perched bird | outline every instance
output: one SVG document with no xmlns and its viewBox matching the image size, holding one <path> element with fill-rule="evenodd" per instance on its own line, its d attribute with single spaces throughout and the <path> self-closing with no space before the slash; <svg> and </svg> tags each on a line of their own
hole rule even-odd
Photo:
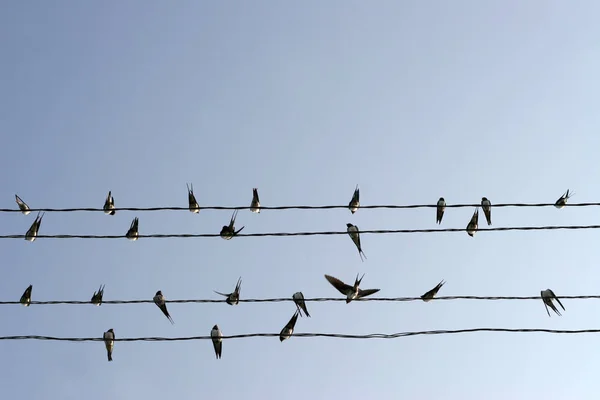
<svg viewBox="0 0 600 400">
<path fill-rule="evenodd" d="M 347 232 L 357 248 L 362 262 L 363 260 L 363 255 L 366 260 L 366 256 L 363 251 L 361 247 L 360 236 L 360 234 L 357 226 L 350 223 L 347 223 Z"/>
<path fill-rule="evenodd" d="M 440 197 L 437 203 L 437 207 L 436 222 L 437 224 L 441 224 L 443 216 L 445 211 L 446 205 L 445 199 L 442 197 Z"/>
<path fill-rule="evenodd" d="M 553 300 L 556 300 L 563 310 L 565 310 L 564 306 L 562 304 L 551 289 L 548 289 L 541 291 L 541 296 L 547 312 L 549 317 L 550 315 L 548 308 L 549 306 L 557 315 L 561 316 L 561 314 L 558 310 L 553 303 Z"/>
<path fill-rule="evenodd" d="M 228 294 L 226 294 L 215 291 L 218 294 L 226 297 L 226 303 L 230 305 L 237 305 L 239 302 L 241 283 L 241 277 L 240 277 L 237 282 L 236 286 L 233 292 Z"/>
<path fill-rule="evenodd" d="M 260 204 L 259 197 L 258 193 L 257 188 L 253 188 L 253 198 L 250 207 L 250 211 L 256 213 L 260 213 Z"/>
<path fill-rule="evenodd" d="M 478 228 L 478 210 L 477 207 L 472 217 L 467 226 L 466 230 L 469 236 L 473 237 L 476 232 L 477 232 Z"/>
<path fill-rule="evenodd" d="M 103 337 L 105 345 L 107 352 L 108 362 L 112 361 L 112 353 L 114 346 L 114 341 L 115 337 L 113 329 L 112 328 L 105 332 L 104 331 Z"/>
<path fill-rule="evenodd" d="M 105 285 L 100 285 L 100 287 L 98 291 L 97 292 L 95 291 L 91 299 L 91 303 L 95 305 L 100 306 L 102 303 L 104 288 Z"/>
<path fill-rule="evenodd" d="M 22 214 L 27 215 L 30 213 L 30 208 L 19 196 L 15 194 L 16 202 L 17 203 L 20 210 L 21 210 Z"/>
<path fill-rule="evenodd" d="M 139 221 L 138 217 L 135 217 L 132 222 L 129 229 L 126 234 L 127 239 L 134 241 L 138 240 L 139 233 L 138 229 Z"/>
<path fill-rule="evenodd" d="M 20 303 L 24 306 L 29 307 L 31 302 L 32 289 L 32 285 L 29 285 L 24 292 L 20 299 Z"/>
<path fill-rule="evenodd" d="M 221 358 L 222 348 L 222 333 L 218 326 L 219 325 L 214 325 L 211 331 L 211 336 L 217 360 Z"/>
<path fill-rule="evenodd" d="M 434 288 L 430 290 L 421 296 L 421 298 L 424 302 L 428 302 L 434 298 L 434 297 L 445 283 L 443 280 L 441 282 L 437 284 Z"/>
<path fill-rule="evenodd" d="M 103 209 L 105 214 L 110 215 L 115 215 L 116 212 L 114 204 L 114 199 L 111 193 L 111 191 L 109 191 L 104 204 Z"/>
<path fill-rule="evenodd" d="M 353 214 L 358 210 L 360 206 L 359 197 L 359 189 L 357 184 L 351 200 L 348 206 L 352 214 Z"/>
<path fill-rule="evenodd" d="M 224 240 L 229 240 L 231 239 L 244 229 L 245 226 L 236 231 L 235 230 L 235 219 L 238 211 L 236 210 L 235 210 L 228 226 L 223 226 L 220 233 L 221 238 L 226 239 Z"/>
<path fill-rule="evenodd" d="M 297 292 L 293 294 L 293 300 L 296 305 L 297 309 L 299 312 L 300 316 L 302 316 L 302 312 L 303 310 L 307 317 L 310 317 L 310 314 L 308 313 L 303 294 L 302 292 Z"/>
<path fill-rule="evenodd" d="M 166 304 L 165 299 L 165 298 L 160 290 L 156 292 L 156 294 L 153 299 L 155 303 L 169 320 L 173 325 L 175 323 L 169 314 Z"/>
<path fill-rule="evenodd" d="M 566 204 L 569 198 L 573 196 L 574 194 L 575 193 L 570 193 L 568 189 L 555 203 L 555 207 L 559 209 L 563 209 Z"/>
<path fill-rule="evenodd" d="M 193 190 L 193 184 L 189 183 L 191 184 L 186 184 L 188 191 L 188 197 L 189 211 L 193 213 L 199 213 L 200 209 L 199 205 L 195 197 Z"/>
<path fill-rule="evenodd" d="M 287 339 L 290 338 L 293 333 L 298 316 L 298 310 L 296 310 L 296 311 L 292 317 L 283 329 L 281 330 L 280 335 L 280 342 L 282 342 Z"/>
<path fill-rule="evenodd" d="M 28 230 L 25 235 L 25 240 L 28 241 L 32 242 L 36 239 L 42 220 L 43 217 L 45 213 L 40 216 L 39 212 L 31 226 Z"/>
<path fill-rule="evenodd" d="M 492 225 L 491 216 L 491 203 L 486 197 L 482 197 L 481 204 L 483 210 L 487 221 L 488 226 Z"/>
<path fill-rule="evenodd" d="M 336 278 L 329 275 L 325 275 L 325 277 L 329 282 L 333 286 L 341 293 L 347 296 L 346 302 L 347 304 L 353 300 L 357 300 L 363 297 L 369 296 L 381 290 L 379 289 L 369 289 L 363 290 L 358 288 L 364 276 L 364 274 L 359 280 L 357 275 L 355 282 L 353 286 L 348 285 Z"/>
</svg>

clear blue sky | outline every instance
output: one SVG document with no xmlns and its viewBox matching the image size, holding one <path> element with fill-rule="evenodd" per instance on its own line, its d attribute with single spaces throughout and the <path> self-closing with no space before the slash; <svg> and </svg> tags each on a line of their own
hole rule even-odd
<svg viewBox="0 0 600 400">
<path fill-rule="evenodd" d="M 111 2 L 57 1 L 6 2 L 0 11 L 0 104 L 2 208 L 13 207 L 16 192 L 32 207 L 101 207 L 108 189 L 113 191 L 117 206 L 186 206 L 186 182 L 193 182 L 200 205 L 249 206 L 253 187 L 258 187 L 263 205 L 346 204 L 359 183 L 362 205 L 433 203 L 442 195 L 450 203 L 478 202 L 485 195 L 493 202 L 553 202 L 568 188 L 576 192 L 573 202 L 598 201 L 600 72 L 598 3 L 549 1 L 367 2 L 342 0 L 298 2 L 147 1 Z M 384 340 L 341 340 L 322 338 L 293 338 L 282 343 L 276 338 L 225 340 L 222 360 L 216 360 L 210 341 L 155 343 L 116 343 L 112 363 L 108 363 L 102 342 L 1 341 L 2 398 L 97 399 L 191 398 L 378 399 L 592 399 L 597 397 L 598 336 L 588 335 L 508 334 L 483 333 Z M 381 288 L 381 297 L 418 296 L 445 278 L 441 295 L 535 295 L 549 287 L 559 295 L 598 294 L 597 232 L 589 231 L 483 232 L 470 239 L 466 233 L 362 236 L 367 261 L 362 263 L 348 236 L 211 239 L 70 240 L 0 240 L 2 259 L 1 300 L 17 300 L 30 283 L 35 300 L 87 300 L 102 282 L 106 284 L 105 299 L 150 299 L 159 288 L 170 299 L 219 298 L 212 290 L 230 292 L 241 275 L 243 298 L 286 297 L 301 289 L 307 297 L 337 296 L 323 273 L 348 281 L 365 272 L 364 288 Z M 222 304 L 171 304 L 172 326 L 155 305 L 1 306 L 0 335 L 34 334 L 75 337 L 99 336 L 112 327 L 118 337 L 208 335 L 214 323 L 226 334 L 280 331 L 294 311 L 293 303 L 243 304 L 233 307 Z M 299 319 L 295 332 L 374 333 L 483 327 L 578 329 L 599 327 L 596 301 L 564 301 L 564 316 L 548 318 L 541 301 L 476 302 L 463 300 L 425 303 L 308 303 L 311 319 Z M 349 210 L 239 212 L 238 225 L 251 232 L 342 230 L 349 221 L 364 229 L 435 228 L 435 211 L 419 210 Z M 110 218 L 101 213 L 46 213 L 41 229 L 42 234 L 124 234 L 134 216 L 140 217 L 140 233 L 217 233 L 232 215 L 230 211 L 122 213 Z M 493 209 L 493 226 L 599 224 L 595 208 Z M 24 234 L 35 215 L 1 214 L 1 234 Z M 465 228 L 472 209 L 448 209 L 441 227 Z"/>
</svg>

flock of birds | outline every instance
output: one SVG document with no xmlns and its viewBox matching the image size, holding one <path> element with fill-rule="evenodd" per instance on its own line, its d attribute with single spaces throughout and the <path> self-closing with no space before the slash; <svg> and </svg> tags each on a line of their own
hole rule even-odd
<svg viewBox="0 0 600 400">
<path fill-rule="evenodd" d="M 346 303 L 377 293 L 381 289 L 359 289 L 364 275 L 359 278 L 358 274 L 353 285 L 347 284 L 337 278 L 329 275 L 324 275 L 327 281 L 342 294 L 346 296 Z M 281 343 L 292 336 L 298 318 L 303 313 L 310 318 L 302 291 L 296 293 L 291 296 L 296 306 L 296 310 L 291 318 L 281 331 L 279 336 Z M 551 289 L 541 290 L 541 296 L 547 312 L 550 317 L 549 306 L 559 317 L 561 314 L 554 304 L 555 299 L 563 310 L 566 310 L 559 299 Z M 228 225 L 224 225 L 220 232 L 220 237 L 226 240 L 230 240 L 242 231 L 245 226 L 235 230 L 235 221 L 238 210 L 235 210 Z M 351 223 L 347 223 L 347 232 L 358 250 L 361 261 L 366 258 L 361 246 L 359 228 Z M 221 358 L 222 350 L 222 333 L 218 325 L 214 325 L 210 334 L 217 360 Z M 239 304 L 241 285 L 240 277 L 233 292 L 227 294 L 215 291 L 215 293 L 226 297 L 225 302 L 231 306 Z M 108 361 L 112 361 L 115 336 L 112 328 L 103 333 L 103 338 L 107 353 Z M 39 213 L 25 235 L 25 240 L 32 242 L 36 239 L 44 214 Z M 153 298 L 154 302 L 173 325 L 174 322 L 167 309 L 165 297 L 159 289 Z M 477 206 L 466 228 L 468 235 L 473 237 L 478 229 L 479 210 Z M 135 216 L 126 234 L 126 238 L 133 241 L 137 240 L 139 235 L 139 219 Z M 191 183 L 188 187 L 188 203 L 189 211 L 193 213 L 199 213 L 200 207 L 195 197 Z M 353 215 L 360 207 L 360 193 L 358 184 L 348 205 L 349 209 Z M 103 206 L 104 213 L 108 215 L 116 215 L 114 199 L 110 190 Z M 492 203 L 484 196 L 480 202 L 488 225 L 492 225 L 491 214 Z M 432 289 L 423 294 L 420 298 L 425 302 L 429 302 L 434 298 L 445 283 L 443 280 Z M 436 215 L 436 223 L 441 224 L 446 207 L 445 199 L 441 196 L 437 202 Z M 257 188 L 253 188 L 253 195 L 249 211 L 260 214 L 261 207 Z M 101 285 L 98 291 L 94 292 L 90 302 L 96 306 L 101 306 L 105 285 Z M 556 208 L 560 209 L 564 208 L 568 200 L 574 194 L 567 190 L 554 204 Z M 29 285 L 19 300 L 22 305 L 27 306 L 31 305 L 32 285 Z M 16 202 L 20 210 L 25 215 L 29 215 L 31 209 L 19 196 L 15 195 Z"/>
</svg>

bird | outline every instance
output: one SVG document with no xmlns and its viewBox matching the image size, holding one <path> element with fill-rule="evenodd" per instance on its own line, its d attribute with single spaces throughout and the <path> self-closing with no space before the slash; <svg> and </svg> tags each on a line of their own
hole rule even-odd
<svg viewBox="0 0 600 400">
<path fill-rule="evenodd" d="M 492 225 L 491 216 L 491 202 L 486 197 L 482 197 L 481 204 L 483 210 L 487 221 L 488 226 Z"/>
<path fill-rule="evenodd" d="M 214 325 L 211 331 L 211 337 L 216 356 L 217 360 L 221 358 L 222 348 L 222 333 L 218 326 L 219 325 Z"/>
<path fill-rule="evenodd" d="M 441 282 L 437 284 L 434 288 L 430 290 L 421 296 L 421 298 L 424 302 L 428 302 L 431 301 L 445 283 L 443 280 Z"/>
<path fill-rule="evenodd" d="M 466 230 L 469 236 L 474 237 L 474 234 L 477 232 L 478 228 L 478 209 L 477 207 L 472 217 L 467 226 Z"/>
<path fill-rule="evenodd" d="M 129 229 L 126 234 L 127 239 L 134 241 L 138 240 L 139 233 L 138 229 L 139 221 L 138 217 L 135 217 L 132 222 Z"/>
<path fill-rule="evenodd" d="M 32 289 L 32 285 L 29 285 L 24 292 L 20 299 L 20 302 L 23 306 L 28 307 L 30 306 L 31 301 Z"/>
<path fill-rule="evenodd" d="M 358 288 L 365 274 L 358 280 L 358 273 L 353 286 L 351 286 L 346 284 L 340 280 L 332 276 L 328 275 L 324 275 L 331 285 L 335 287 L 339 292 L 347 296 L 346 301 L 347 304 L 353 300 L 357 300 L 363 297 L 369 296 L 381 290 L 379 289 L 368 289 L 364 290 Z"/>
<path fill-rule="evenodd" d="M 568 188 L 568 190 L 555 202 L 555 207 L 559 209 L 563 209 L 566 204 L 569 198 L 573 196 L 574 194 L 575 193 L 570 193 Z"/>
<path fill-rule="evenodd" d="M 250 211 L 254 213 L 260 213 L 260 204 L 258 192 L 257 188 L 253 188 L 253 198 L 250 207 Z"/>
<path fill-rule="evenodd" d="M 290 338 L 293 333 L 298 316 L 299 312 L 297 309 L 296 311 L 289 321 L 281 331 L 280 334 L 280 342 L 282 342 L 287 339 Z"/>
<path fill-rule="evenodd" d="M 115 215 L 116 212 L 114 204 L 114 199 L 111 193 L 111 191 L 109 191 L 104 204 L 103 209 L 105 214 L 110 215 Z"/>
<path fill-rule="evenodd" d="M 21 210 L 22 214 L 27 215 L 30 213 L 30 208 L 19 196 L 15 194 L 16 202 L 17 203 L 20 210 Z"/>
<path fill-rule="evenodd" d="M 347 232 L 357 248 L 362 262 L 363 260 L 363 255 L 366 260 L 366 256 L 361 247 L 360 236 L 360 234 L 357 226 L 350 223 L 347 223 Z"/>
<path fill-rule="evenodd" d="M 440 197 L 437 203 L 437 207 L 436 222 L 437 224 L 441 224 L 443 216 L 445 211 L 446 205 L 445 199 L 442 197 Z"/>
<path fill-rule="evenodd" d="M 215 291 L 218 294 L 226 297 L 226 303 L 230 305 L 237 305 L 239 302 L 241 283 L 241 277 L 240 277 L 237 282 L 236 286 L 233 292 L 228 294 L 226 294 Z"/>
<path fill-rule="evenodd" d="M 105 345 L 107 352 L 108 362 L 112 361 L 112 353 L 114 346 L 114 341 L 115 337 L 113 329 L 112 328 L 105 332 L 104 331 L 103 337 Z"/>
<path fill-rule="evenodd" d="M 42 221 L 42 219 L 45 213 L 44 213 L 40 215 L 39 211 L 38 214 L 35 219 L 31 226 L 28 230 L 25 235 L 25 240 L 31 242 L 35 241 L 36 238 Z"/>
<path fill-rule="evenodd" d="M 156 294 L 153 299 L 155 303 L 169 320 L 173 325 L 175 323 L 169 314 L 165 301 L 165 297 L 160 290 L 156 292 Z"/>
<path fill-rule="evenodd" d="M 199 213 L 200 209 L 199 205 L 197 201 L 193 192 L 193 184 L 190 183 L 189 186 L 186 182 L 186 184 L 188 191 L 188 197 L 189 211 L 193 213 Z"/>
<path fill-rule="evenodd" d="M 307 317 L 310 317 L 310 314 L 308 313 L 306 305 L 303 294 L 302 292 L 295 292 L 292 297 L 294 302 L 296 305 L 297 309 L 299 312 L 300 316 L 302 316 L 302 312 L 303 310 Z"/>
<path fill-rule="evenodd" d="M 359 188 L 357 184 L 351 200 L 349 203 L 348 207 L 350 210 L 353 215 L 360 207 L 359 196 Z"/>
<path fill-rule="evenodd" d="M 235 230 L 235 219 L 238 211 L 236 210 L 235 210 L 228 226 L 223 226 L 220 233 L 221 238 L 226 239 L 224 240 L 229 240 L 231 239 L 244 229 L 245 226 L 236 231 Z"/>
<path fill-rule="evenodd" d="M 560 301 L 551 289 L 547 289 L 540 292 L 541 294 L 542 299 L 549 317 L 550 316 L 551 316 L 548 309 L 549 306 L 557 315 L 561 316 L 561 314 L 558 310 L 553 303 L 553 300 L 556 300 L 561 307 L 562 309 L 566 311 L 564 307 Z"/>
<path fill-rule="evenodd" d="M 105 285 L 100 285 L 99 289 L 97 292 L 95 291 L 91 299 L 91 303 L 97 306 L 100 306 L 102 303 L 104 288 Z"/>
</svg>

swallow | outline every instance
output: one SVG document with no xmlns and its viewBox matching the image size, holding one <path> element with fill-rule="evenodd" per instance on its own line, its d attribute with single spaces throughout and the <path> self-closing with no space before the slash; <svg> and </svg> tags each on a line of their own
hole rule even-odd
<svg viewBox="0 0 600 400">
<path fill-rule="evenodd" d="M 28 230 L 25 235 L 25 240 L 32 242 L 36 239 L 42 220 L 43 217 L 45 213 L 40 216 L 39 212 L 31 226 Z"/>
<path fill-rule="evenodd" d="M 488 226 L 492 225 L 491 216 L 491 203 L 486 197 L 482 197 L 481 204 L 483 210 L 487 221 Z"/>
<path fill-rule="evenodd" d="M 478 228 L 478 210 L 477 207 L 472 217 L 467 226 L 466 230 L 469 236 L 473 237 L 476 232 L 477 232 Z"/>
<path fill-rule="evenodd" d="M 564 306 L 562 304 L 551 289 L 547 289 L 542 291 L 541 292 L 541 296 L 545 306 L 545 307 L 549 317 L 550 315 L 548 308 L 549 306 L 557 315 L 561 316 L 561 314 L 558 310 L 553 303 L 553 299 L 556 300 L 563 310 L 565 310 Z"/>
<path fill-rule="evenodd" d="M 139 221 L 138 217 L 135 217 L 132 222 L 129 229 L 126 234 L 127 239 L 134 241 L 138 240 L 139 233 L 138 229 Z"/>
<path fill-rule="evenodd" d="M 280 342 L 282 342 L 285 340 L 290 338 L 293 333 L 294 329 L 298 316 L 299 311 L 297 309 L 296 311 L 292 317 L 286 325 L 281 331 L 280 334 Z"/>
<path fill-rule="evenodd" d="M 260 213 L 260 204 L 259 197 L 258 193 L 257 188 L 253 188 L 253 198 L 250 207 L 250 211 L 256 213 Z"/>
<path fill-rule="evenodd" d="M 29 285 L 24 292 L 20 299 L 20 303 L 24 306 L 29 307 L 31 302 L 32 289 L 32 285 Z"/>
<path fill-rule="evenodd" d="M 108 215 L 115 215 L 116 212 L 114 204 L 114 199 L 111 193 L 111 191 L 109 191 L 104 204 L 103 209 L 105 214 Z"/>
<path fill-rule="evenodd" d="M 226 294 L 215 291 L 218 294 L 227 297 L 225 301 L 226 301 L 227 304 L 232 305 L 237 305 L 239 302 L 240 293 L 241 281 L 241 277 L 240 277 L 233 292 L 228 294 Z"/>
<path fill-rule="evenodd" d="M 245 225 L 237 231 L 235 231 L 235 225 L 234 227 L 235 219 L 237 214 L 237 210 L 235 210 L 228 226 L 223 226 L 221 230 L 220 235 L 223 239 L 228 240 L 232 239 L 235 236 L 244 229 Z"/>
<path fill-rule="evenodd" d="M 436 222 L 437 224 L 441 224 L 443 216 L 445 211 L 446 205 L 445 199 L 442 197 L 440 197 L 437 203 L 437 207 Z"/>
<path fill-rule="evenodd" d="M 362 262 L 363 260 L 363 255 L 366 260 L 366 256 L 361 247 L 360 236 L 359 230 L 357 226 L 350 223 L 347 223 L 347 232 L 357 248 Z"/>
<path fill-rule="evenodd" d="M 17 203 L 20 210 L 21 210 L 22 214 L 27 215 L 30 213 L 30 208 L 19 196 L 15 194 L 16 202 Z"/>
<path fill-rule="evenodd" d="M 331 285 L 335 287 L 339 292 L 347 296 L 346 301 L 347 304 L 353 300 L 357 300 L 364 297 L 377 293 L 381 289 L 369 289 L 363 290 L 358 288 L 364 276 L 364 274 L 359 280 L 357 275 L 355 282 L 353 286 L 348 285 L 336 278 L 329 275 L 324 275 Z"/>
<path fill-rule="evenodd" d="M 443 280 L 441 282 L 437 284 L 434 288 L 430 290 L 421 296 L 421 298 L 424 302 L 428 302 L 434 298 L 434 297 L 445 283 Z"/>
<path fill-rule="evenodd" d="M 349 203 L 348 207 L 350 210 L 353 215 L 360 207 L 359 196 L 359 188 L 357 184 L 351 200 Z"/>
<path fill-rule="evenodd" d="M 217 360 L 221 358 L 222 348 L 222 333 L 218 326 L 219 325 L 214 325 L 211 331 L 211 336 Z"/>
<path fill-rule="evenodd" d="M 190 183 L 189 185 L 186 184 L 188 191 L 188 197 L 189 211 L 193 213 L 199 213 L 200 209 L 199 205 L 197 201 L 193 192 L 193 184 Z"/>
<path fill-rule="evenodd" d="M 308 313 L 303 294 L 302 292 L 297 292 L 293 294 L 293 300 L 296 305 L 297 309 L 299 312 L 300 316 L 302 316 L 302 311 L 304 311 L 305 315 L 310 318 L 310 314 Z"/>
<path fill-rule="evenodd" d="M 575 193 L 570 193 L 568 189 L 555 203 L 555 207 L 559 209 L 563 209 L 566 204 L 569 198 L 573 196 L 574 194 Z"/>
<path fill-rule="evenodd" d="M 165 301 L 165 298 L 160 290 L 156 292 L 156 294 L 153 299 L 155 303 L 169 320 L 173 325 L 175 323 L 169 314 Z"/>
<path fill-rule="evenodd" d="M 100 285 L 98 292 L 95 291 L 91 299 L 91 303 L 95 305 L 100 306 L 102 303 L 104 288 L 105 285 Z"/>
<path fill-rule="evenodd" d="M 105 345 L 107 352 L 108 362 L 112 361 L 112 353 L 114 346 L 114 341 L 115 337 L 113 329 L 112 328 L 105 332 L 104 331 L 103 337 Z"/>
</svg>

